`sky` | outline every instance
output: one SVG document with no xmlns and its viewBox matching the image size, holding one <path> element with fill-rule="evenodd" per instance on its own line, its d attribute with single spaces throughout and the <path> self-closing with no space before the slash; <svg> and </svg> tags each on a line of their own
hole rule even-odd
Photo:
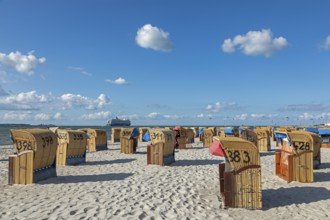
<svg viewBox="0 0 330 220">
<path fill-rule="evenodd" d="M 320 0 L 155 0 L 0 0 L 0 123 L 17 123 L 71 125 L 105 125 L 112 117 L 129 118 L 133 125 L 282 125 L 286 124 L 305 125 L 330 122 L 330 22 L 330 1 Z"/>
</svg>

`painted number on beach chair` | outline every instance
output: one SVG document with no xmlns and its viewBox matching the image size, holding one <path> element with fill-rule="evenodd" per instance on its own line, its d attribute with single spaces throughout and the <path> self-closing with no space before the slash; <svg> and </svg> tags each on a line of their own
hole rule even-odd
<svg viewBox="0 0 330 220">
<path fill-rule="evenodd" d="M 58 133 L 58 138 L 61 139 L 67 139 L 67 133 Z"/>
<path fill-rule="evenodd" d="M 84 139 L 82 134 L 73 134 L 74 138 L 74 140 L 83 140 Z"/>
<path fill-rule="evenodd" d="M 23 149 L 24 150 L 32 150 L 32 143 L 31 141 L 27 141 L 19 140 L 21 141 L 17 141 L 17 150 L 19 151 Z"/>
<path fill-rule="evenodd" d="M 293 142 L 293 146 L 295 150 L 306 151 L 310 150 L 310 146 L 308 142 Z"/>
<path fill-rule="evenodd" d="M 229 157 L 229 161 L 232 162 L 240 162 L 242 158 L 241 157 L 240 151 L 236 150 L 234 151 L 230 151 L 228 150 Z M 249 163 L 250 161 L 250 157 L 248 152 L 247 151 L 243 151 L 243 162 L 245 163 Z"/>
<path fill-rule="evenodd" d="M 41 138 L 43 142 L 42 146 L 45 147 L 47 146 L 45 145 L 53 144 L 53 140 L 51 136 L 48 137 L 48 136 L 44 137 Z"/>
</svg>

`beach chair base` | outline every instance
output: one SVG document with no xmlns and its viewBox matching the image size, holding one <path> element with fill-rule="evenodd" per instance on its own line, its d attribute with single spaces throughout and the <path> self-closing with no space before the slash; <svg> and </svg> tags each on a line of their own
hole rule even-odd
<svg viewBox="0 0 330 220">
<path fill-rule="evenodd" d="M 220 188 L 220 192 L 222 200 L 222 204 L 224 208 L 237 208 L 258 209 L 262 209 L 262 202 L 261 179 L 261 175 L 260 166 L 255 166 L 247 167 L 238 173 L 234 171 L 225 172 L 225 163 L 221 163 L 219 166 Z"/>
</svg>

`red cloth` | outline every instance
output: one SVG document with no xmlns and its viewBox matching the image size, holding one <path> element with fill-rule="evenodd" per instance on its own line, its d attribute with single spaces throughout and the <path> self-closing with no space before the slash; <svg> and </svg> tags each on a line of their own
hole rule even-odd
<svg viewBox="0 0 330 220">
<path fill-rule="evenodd" d="M 213 140 L 213 142 L 209 148 L 210 153 L 213 155 L 217 156 L 221 156 L 221 157 L 225 156 L 225 152 L 220 142 L 216 140 Z"/>
<path fill-rule="evenodd" d="M 180 126 L 177 126 L 172 130 L 179 131 L 181 130 L 181 127 Z"/>
</svg>

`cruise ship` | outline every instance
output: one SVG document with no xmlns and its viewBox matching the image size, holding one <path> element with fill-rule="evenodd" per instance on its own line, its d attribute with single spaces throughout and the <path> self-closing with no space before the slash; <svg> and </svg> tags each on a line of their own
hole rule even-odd
<svg viewBox="0 0 330 220">
<path fill-rule="evenodd" d="M 110 126 L 130 126 L 131 124 L 130 120 L 128 119 L 120 119 L 117 117 L 115 118 L 114 118 L 108 121 L 107 125 Z"/>
</svg>

